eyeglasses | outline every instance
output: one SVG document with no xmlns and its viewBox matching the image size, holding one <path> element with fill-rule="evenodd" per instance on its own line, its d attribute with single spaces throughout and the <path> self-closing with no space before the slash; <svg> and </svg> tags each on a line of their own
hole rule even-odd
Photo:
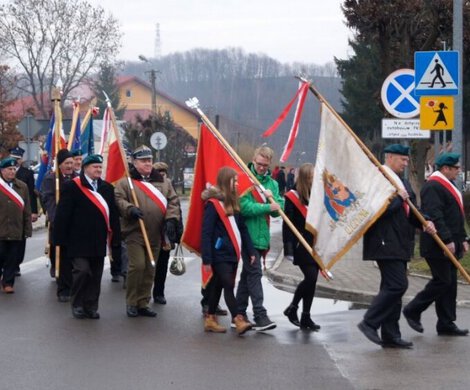
<svg viewBox="0 0 470 390">
<path fill-rule="evenodd" d="M 269 164 L 265 164 L 254 161 L 255 165 L 256 165 L 263 168 L 268 168 L 269 166 Z"/>
</svg>

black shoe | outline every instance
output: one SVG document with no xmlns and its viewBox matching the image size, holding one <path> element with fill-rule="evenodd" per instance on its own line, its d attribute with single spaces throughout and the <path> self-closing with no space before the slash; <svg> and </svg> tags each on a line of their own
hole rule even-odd
<svg viewBox="0 0 470 390">
<path fill-rule="evenodd" d="M 437 329 L 437 331 L 438 335 L 447 336 L 467 336 L 470 330 L 466 329 L 461 329 L 454 325 L 454 326 L 447 328 L 441 329 Z"/>
<path fill-rule="evenodd" d="M 127 316 L 130 317 L 138 317 L 138 315 L 139 315 L 137 306 L 127 305 L 126 310 Z"/>
<path fill-rule="evenodd" d="M 82 319 L 86 318 L 86 316 L 83 308 L 81 307 L 72 307 L 72 314 L 74 318 L 78 319 Z"/>
<path fill-rule="evenodd" d="M 382 343 L 382 347 L 385 348 L 408 349 L 410 349 L 413 347 L 413 343 L 402 339 L 400 338 L 396 338 L 398 339 L 384 340 Z"/>
<path fill-rule="evenodd" d="M 403 314 L 409 326 L 414 330 L 420 333 L 423 333 L 424 329 L 420 321 L 419 315 L 414 315 L 405 307 L 403 310 Z"/>
<path fill-rule="evenodd" d="M 165 305 L 167 302 L 165 297 L 161 295 L 159 295 L 152 297 L 154 298 L 154 302 L 160 304 Z"/>
<path fill-rule="evenodd" d="M 305 330 L 309 330 L 318 331 L 321 327 L 313 322 L 311 319 L 310 314 L 302 314 L 300 322 L 300 328 Z"/>
<path fill-rule="evenodd" d="M 95 310 L 84 310 L 85 316 L 86 318 L 91 319 L 99 319 L 100 317 L 99 313 Z"/>
<path fill-rule="evenodd" d="M 366 324 L 364 320 L 357 325 L 357 326 L 360 331 L 372 342 L 376 344 L 381 345 L 382 341 L 378 335 L 377 330 Z"/>
<path fill-rule="evenodd" d="M 138 308 L 138 314 L 139 316 L 150 317 L 156 317 L 157 315 L 158 314 L 147 307 L 143 308 Z"/>
<path fill-rule="evenodd" d="M 114 283 L 116 283 L 120 282 L 120 275 L 112 275 L 111 281 Z"/>
<path fill-rule="evenodd" d="M 228 314 L 227 310 L 223 309 L 218 305 L 216 309 L 216 310 L 215 314 L 219 316 L 226 316 Z"/>
<path fill-rule="evenodd" d="M 300 327 L 300 323 L 298 318 L 297 311 L 298 307 L 291 304 L 285 309 L 283 313 L 294 326 Z"/>
<path fill-rule="evenodd" d="M 257 331 L 262 331 L 271 330 L 275 328 L 277 326 L 275 322 L 271 321 L 267 315 L 264 316 L 259 318 L 255 318 L 255 326 L 252 328 Z"/>
<path fill-rule="evenodd" d="M 58 295 L 57 299 L 58 299 L 59 302 L 64 303 L 69 302 L 70 300 L 70 296 L 66 295 Z"/>
</svg>

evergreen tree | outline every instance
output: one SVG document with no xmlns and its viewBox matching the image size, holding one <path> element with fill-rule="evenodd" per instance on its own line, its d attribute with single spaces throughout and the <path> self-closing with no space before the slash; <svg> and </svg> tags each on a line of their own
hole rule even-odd
<svg viewBox="0 0 470 390">
<path fill-rule="evenodd" d="M 103 91 L 109 96 L 113 108 L 117 119 L 121 119 L 127 106 L 121 105 L 119 93 L 119 89 L 117 83 L 117 67 L 109 63 L 102 63 L 99 70 L 96 81 L 93 84 L 93 91 L 97 99 L 97 106 L 102 114 L 106 110 L 107 104 Z"/>
</svg>

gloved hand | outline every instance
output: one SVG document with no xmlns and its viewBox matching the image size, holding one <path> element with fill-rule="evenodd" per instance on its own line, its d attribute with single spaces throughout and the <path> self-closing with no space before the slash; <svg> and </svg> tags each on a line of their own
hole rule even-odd
<svg viewBox="0 0 470 390">
<path fill-rule="evenodd" d="M 144 214 L 143 213 L 141 209 L 137 207 L 134 206 L 130 208 L 129 213 L 132 218 L 137 219 L 143 219 Z"/>
<path fill-rule="evenodd" d="M 292 242 L 285 242 L 284 245 L 284 256 L 287 257 L 293 257 L 294 253 L 294 250 Z"/>
<path fill-rule="evenodd" d="M 165 231 L 167 236 L 171 243 L 175 243 L 177 240 L 177 222 L 176 218 L 171 218 L 165 221 Z"/>
</svg>

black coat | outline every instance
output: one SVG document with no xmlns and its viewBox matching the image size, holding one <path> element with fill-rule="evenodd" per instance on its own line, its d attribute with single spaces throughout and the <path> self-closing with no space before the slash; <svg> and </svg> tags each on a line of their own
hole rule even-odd
<svg viewBox="0 0 470 390">
<path fill-rule="evenodd" d="M 298 265 L 317 264 L 311 255 L 299 241 L 299 240 L 284 221 L 282 229 L 284 248 L 287 248 L 290 244 L 293 249 L 294 264 Z M 313 245 L 314 237 L 312 233 L 305 229 L 305 219 L 302 214 L 294 204 L 288 197 L 285 197 L 285 206 L 284 211 L 286 215 L 297 229 L 304 239 L 311 245 Z M 284 252 L 287 256 L 288 253 Z"/>
<path fill-rule="evenodd" d="M 202 227 L 201 245 L 202 259 L 204 265 L 221 262 L 238 262 L 235 249 L 230 238 L 223 222 L 220 218 L 215 207 L 212 202 L 206 202 L 204 212 Z M 250 256 L 255 254 L 254 248 L 250 237 L 242 216 L 240 213 L 236 213 L 234 217 L 240 233 L 242 242 L 242 251 Z M 220 236 L 222 243 L 218 249 L 215 248 L 217 240 Z"/>
<path fill-rule="evenodd" d="M 26 184 L 28 188 L 29 196 L 31 207 L 31 214 L 38 214 L 37 198 L 35 190 L 34 175 L 33 171 L 22 166 L 20 166 L 16 173 L 16 178 L 20 180 Z"/>
<path fill-rule="evenodd" d="M 411 211 L 407 217 L 403 202 L 401 197 L 397 195 L 391 202 L 386 210 L 382 215 L 369 229 L 364 236 L 363 245 L 363 260 L 403 260 L 408 261 L 412 253 L 412 245 L 414 236 L 415 228 L 421 226 L 419 222 Z M 410 200 L 414 203 L 416 198 L 411 186 L 407 180 L 402 179 L 406 190 L 410 196 Z"/>
<path fill-rule="evenodd" d="M 463 255 L 463 243 L 466 237 L 466 233 L 464 225 L 464 217 L 456 200 L 446 188 L 436 181 L 430 180 L 425 183 L 421 191 L 422 210 L 434 223 L 439 236 L 445 244 L 454 242 L 456 249 L 456 257 L 459 258 Z M 422 232 L 420 242 L 420 248 L 421 256 L 431 258 L 443 257 L 443 251 L 429 234 Z"/>
<path fill-rule="evenodd" d="M 101 213 L 98 209 L 83 193 L 73 180 L 63 184 L 56 212 L 54 223 L 54 234 L 55 242 L 59 245 L 67 247 L 67 253 L 72 257 L 103 257 L 106 255 L 107 239 L 107 227 L 104 219 Z M 120 234 L 119 215 L 115 202 L 114 187 L 110 184 L 100 179 L 98 181 L 98 191 L 108 204 L 110 216 L 110 225 L 112 232 L 112 238 L 111 245 L 115 247 L 120 245 Z M 88 188 L 92 188 L 82 173 L 80 176 L 81 183 Z"/>
</svg>

